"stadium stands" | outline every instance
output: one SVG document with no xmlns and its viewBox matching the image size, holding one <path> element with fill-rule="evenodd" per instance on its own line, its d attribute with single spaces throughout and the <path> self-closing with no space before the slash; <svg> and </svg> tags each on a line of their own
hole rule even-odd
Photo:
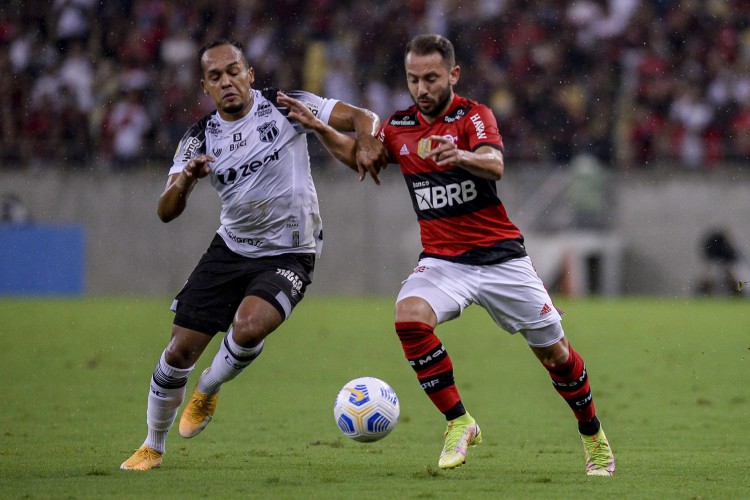
<svg viewBox="0 0 750 500">
<path fill-rule="evenodd" d="M 9 0 L 0 7 L 0 167 L 123 169 L 155 162 L 162 168 L 187 126 L 211 108 L 199 87 L 195 50 L 209 39 L 225 36 L 242 40 L 257 76 L 256 86 L 302 88 L 367 106 L 383 116 L 408 103 L 401 63 L 404 43 L 418 32 L 440 32 L 455 41 L 463 77 L 456 90 L 494 107 L 511 160 L 564 164 L 582 152 L 593 154 L 608 167 L 648 169 L 663 164 L 686 169 L 707 169 L 747 160 L 750 150 L 750 8 L 741 0 L 678 1 L 674 0 L 536 0 L 527 2 L 426 0 L 362 2 L 327 0 L 198 0 L 191 2 L 144 0 L 101 2 L 93 0 Z"/>
</svg>

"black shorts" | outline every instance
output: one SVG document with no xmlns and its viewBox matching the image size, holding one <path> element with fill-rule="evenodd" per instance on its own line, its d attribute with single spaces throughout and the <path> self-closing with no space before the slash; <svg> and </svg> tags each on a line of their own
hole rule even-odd
<svg viewBox="0 0 750 500">
<path fill-rule="evenodd" d="M 302 299 L 306 289 L 312 280 L 315 261 L 315 254 L 285 254 L 267 257 L 250 258 L 239 255 L 229 249 L 221 237 L 217 234 L 173 302 L 171 310 L 175 312 L 174 324 L 214 336 L 218 331 L 227 331 L 242 300 L 247 296 L 257 296 L 272 304 L 285 320 L 294 308 Z"/>
</svg>

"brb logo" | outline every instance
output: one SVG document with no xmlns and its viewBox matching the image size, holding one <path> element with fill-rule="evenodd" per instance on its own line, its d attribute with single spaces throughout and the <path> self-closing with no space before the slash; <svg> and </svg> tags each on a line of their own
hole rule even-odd
<svg viewBox="0 0 750 500">
<path fill-rule="evenodd" d="M 473 180 L 466 180 L 460 183 L 454 183 L 443 186 L 435 186 L 415 189 L 414 192 L 419 210 L 441 209 L 447 206 L 451 207 L 472 201 L 477 197 L 477 193 L 476 186 Z"/>
</svg>

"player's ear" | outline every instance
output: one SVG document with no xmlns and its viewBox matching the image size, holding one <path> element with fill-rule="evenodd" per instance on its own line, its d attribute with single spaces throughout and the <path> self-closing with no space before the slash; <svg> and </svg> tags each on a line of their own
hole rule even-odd
<svg viewBox="0 0 750 500">
<path fill-rule="evenodd" d="M 254 69 L 253 67 L 249 67 L 247 71 L 248 73 L 248 77 L 250 85 L 252 85 L 254 82 Z"/>
<path fill-rule="evenodd" d="M 455 85 L 458 81 L 460 76 L 460 67 L 457 65 L 452 68 L 451 69 L 449 73 L 449 82 L 451 85 Z"/>
<path fill-rule="evenodd" d="M 206 88 L 205 81 L 205 80 L 201 78 L 200 81 L 201 86 L 202 90 L 205 95 L 208 95 L 208 92 Z"/>
</svg>

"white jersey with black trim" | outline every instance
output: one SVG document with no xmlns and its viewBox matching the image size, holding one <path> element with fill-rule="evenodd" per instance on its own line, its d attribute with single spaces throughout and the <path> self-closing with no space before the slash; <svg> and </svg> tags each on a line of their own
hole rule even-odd
<svg viewBox="0 0 750 500">
<path fill-rule="evenodd" d="M 246 116 L 234 122 L 224 121 L 215 110 L 194 124 L 183 137 L 177 148 L 169 175 L 179 173 L 193 157 L 203 153 L 217 159 L 209 165 L 212 171 L 207 177 L 220 196 L 222 204 L 218 233 L 230 249 L 243 256 L 254 257 L 270 256 L 286 253 L 320 253 L 322 242 L 322 225 L 316 190 L 313 182 L 305 133 L 310 132 L 297 122 L 287 119 L 288 109 L 276 103 L 276 89 L 253 90 L 253 106 Z M 304 103 L 323 121 L 327 123 L 337 100 L 323 98 L 307 92 L 293 91 L 286 94 Z"/>
</svg>

